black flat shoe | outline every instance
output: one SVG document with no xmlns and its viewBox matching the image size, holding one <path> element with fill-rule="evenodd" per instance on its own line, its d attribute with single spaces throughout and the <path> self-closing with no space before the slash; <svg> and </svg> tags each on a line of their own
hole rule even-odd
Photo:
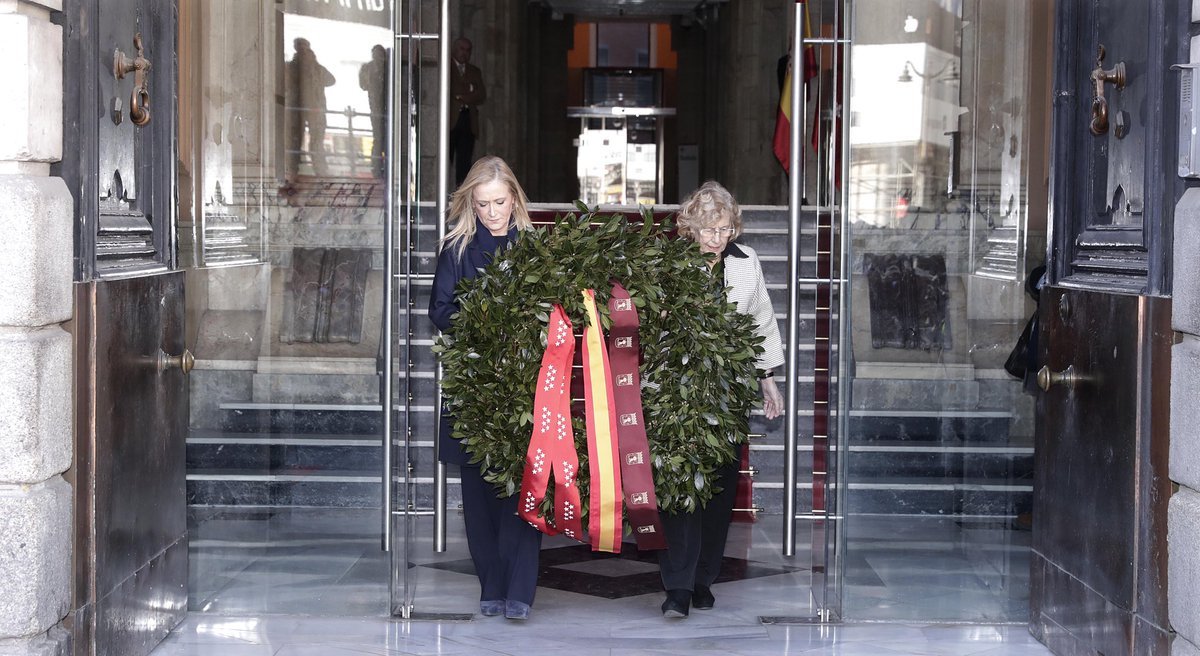
<svg viewBox="0 0 1200 656">
<path fill-rule="evenodd" d="M 685 590 L 668 590 L 666 599 L 661 606 L 662 613 L 665 618 L 676 619 L 686 618 L 689 613 L 689 603 L 692 592 Z"/>
<path fill-rule="evenodd" d="M 694 608 L 701 610 L 707 610 L 712 609 L 715 603 L 715 598 L 709 587 L 703 586 L 697 586 L 691 597 L 691 603 Z"/>
</svg>

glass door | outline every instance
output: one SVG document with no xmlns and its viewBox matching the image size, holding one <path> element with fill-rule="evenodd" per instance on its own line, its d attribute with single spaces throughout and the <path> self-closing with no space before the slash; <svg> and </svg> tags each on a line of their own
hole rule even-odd
<svg viewBox="0 0 1200 656">
<path fill-rule="evenodd" d="M 744 243 L 758 252 L 790 365 L 776 376 L 792 407 L 792 421 L 766 419 L 758 409 L 750 417 L 752 438 L 716 594 L 740 622 L 834 622 L 840 615 L 839 539 L 842 532 L 839 438 L 843 293 L 840 244 L 843 134 L 837 119 L 847 66 L 843 0 L 813 3 L 806 13 L 755 4 L 632 8 L 619 2 L 549 2 L 520 11 L 494 3 L 417 0 L 398 4 L 394 20 L 393 158 L 387 162 L 393 197 L 389 205 L 387 362 L 391 368 L 384 397 L 389 399 L 385 546 L 391 550 L 391 614 L 404 618 L 469 619 L 478 611 L 478 586 L 465 542 L 457 470 L 436 462 L 440 371 L 431 349 L 437 334 L 426 313 L 447 197 L 452 189 L 446 85 L 453 46 L 459 35 L 474 37 L 474 62 L 482 68 L 489 96 L 480 113 L 481 131 L 474 155 L 499 154 L 512 166 L 531 200 L 535 222 L 551 223 L 557 215 L 577 211 L 572 201 L 588 191 L 588 169 L 584 164 L 588 124 L 571 112 L 586 105 L 587 73 L 618 56 L 619 40 L 605 37 L 607 27 L 645 20 L 630 43 L 631 62 L 661 78 L 663 115 L 655 117 L 655 193 L 643 195 L 660 221 L 677 212 L 681 200 L 705 179 L 716 179 L 732 191 L 743 208 Z M 558 537 L 543 540 L 537 613 L 580 607 L 631 608 L 657 616 L 663 593 L 655 552 L 639 553 L 628 536 L 620 554 L 593 554 L 587 546 Z M 777 81 L 777 66 L 792 47 L 807 55 L 798 59 L 792 125 L 794 188 L 776 155 L 750 143 L 776 126 L 787 58 Z M 774 25 L 769 44 L 739 58 L 718 57 L 756 39 L 761 24 Z M 757 115 L 748 121 L 748 97 L 717 92 L 737 84 L 752 88 Z M 638 213 L 633 204 L 601 206 L 601 215 Z"/>
<path fill-rule="evenodd" d="M 191 375 L 187 486 L 191 543 L 191 609 L 215 613 L 384 614 L 388 607 L 385 557 L 378 549 L 384 412 L 380 397 L 385 287 L 385 119 L 391 12 L 387 2 L 317 3 L 304 0 L 183 0 L 179 1 L 179 254 L 188 276 L 187 339 L 196 361 Z"/>
<path fill-rule="evenodd" d="M 854 0 L 850 14 L 853 38 L 850 53 L 846 209 L 841 224 L 844 279 L 841 390 L 842 428 L 843 604 L 845 618 L 867 620 L 1026 621 L 1028 612 L 1034 406 L 1020 358 L 1010 357 L 1033 310 L 1040 265 L 1045 258 L 1047 149 L 1049 141 L 1049 2 L 968 0 L 914 5 L 881 0 Z"/>
</svg>

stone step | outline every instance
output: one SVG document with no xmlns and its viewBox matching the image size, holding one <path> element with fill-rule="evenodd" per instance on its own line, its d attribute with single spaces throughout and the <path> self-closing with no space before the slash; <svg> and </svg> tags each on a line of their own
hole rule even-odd
<svg viewBox="0 0 1200 656">
<path fill-rule="evenodd" d="M 189 505 L 298 506 L 341 507 L 378 507 L 382 505 L 382 490 L 379 473 L 328 470 L 324 471 L 274 473 L 246 472 L 238 470 L 198 469 L 187 472 L 187 497 Z"/>
<path fill-rule="evenodd" d="M 917 478 L 891 478 L 860 482 L 851 481 L 846 489 L 844 514 L 909 514 L 951 516 L 1003 516 L 1010 517 L 1029 510 L 1032 506 L 1032 481 L 1000 482 L 984 478 L 953 481 L 934 481 Z"/>
<path fill-rule="evenodd" d="M 852 410 L 848 419 L 848 427 L 851 444 L 893 444 L 899 442 L 923 443 L 928 442 L 956 445 L 1007 444 L 1009 440 L 1009 426 L 1012 420 L 1011 412 L 1002 410 L 922 410 L 882 409 L 878 410 Z"/>
<path fill-rule="evenodd" d="M 219 424 L 220 430 L 237 433 L 346 434 L 351 435 L 382 434 L 381 406 L 377 403 L 356 405 L 345 404 L 227 402 L 220 405 L 223 412 Z"/>
<path fill-rule="evenodd" d="M 193 503 L 223 503 L 375 506 L 381 458 L 378 439 L 367 435 L 274 434 L 263 436 L 196 432 L 189 441 L 189 497 Z M 889 445 L 875 444 L 850 445 L 848 459 L 851 472 L 847 500 L 857 512 L 942 514 L 948 507 L 963 515 L 1011 514 L 1027 505 L 1032 449 L 1028 446 L 995 447 L 982 446 L 950 447 L 938 442 L 902 442 Z M 755 504 L 770 513 L 782 512 L 783 449 L 779 420 L 768 422 L 757 416 L 765 436 L 752 441 L 750 463 L 758 471 L 754 482 Z M 413 491 L 422 505 L 432 503 L 433 442 L 431 436 L 433 412 L 421 412 L 406 455 L 415 470 Z M 805 488 L 811 486 L 811 442 L 801 438 L 797 458 L 799 494 L 810 500 Z M 425 424 L 428 440 L 421 433 L 420 426 Z M 345 498 L 338 497 L 340 488 L 346 489 Z"/>
<path fill-rule="evenodd" d="M 211 431 L 192 431 L 186 442 L 187 466 L 189 471 L 210 470 L 237 471 L 247 473 L 298 473 L 322 471 L 345 471 L 378 473 L 382 464 L 382 436 L 378 434 L 234 433 Z"/>
<path fill-rule="evenodd" d="M 945 481 L 960 481 L 966 478 L 983 478 L 999 482 L 1027 481 L 1032 479 L 1033 455 L 1032 445 L 994 446 L 977 445 L 951 446 L 934 442 L 882 445 L 852 445 L 840 451 L 845 454 L 851 483 L 864 482 L 893 477 L 905 477 Z M 783 480 L 785 462 L 782 434 L 751 442 L 751 462 L 764 480 Z M 812 439 L 806 436 L 798 439 L 797 456 L 798 471 L 811 472 L 812 458 Z"/>
<path fill-rule="evenodd" d="M 358 472 L 327 472 L 272 474 L 249 474 L 216 470 L 197 470 L 188 473 L 187 492 L 189 505 L 206 505 L 358 507 L 372 508 L 381 506 L 380 476 Z M 884 514 L 954 516 L 970 517 L 987 516 L 1012 517 L 1031 508 L 1032 485 L 1021 482 L 1000 483 L 986 479 L 965 479 L 954 481 L 932 481 L 924 479 L 897 478 L 848 483 L 844 496 L 846 507 L 839 512 L 843 516 L 862 514 Z M 753 482 L 753 505 L 766 514 L 781 515 L 783 508 L 783 482 L 759 479 Z M 433 508 L 432 478 L 414 476 L 412 490 L 415 509 L 423 512 Z M 796 490 L 796 513 L 805 514 L 812 509 L 812 482 L 801 477 Z M 456 476 L 450 476 L 447 489 L 447 507 L 453 510 L 461 507 L 461 497 Z"/>
</svg>

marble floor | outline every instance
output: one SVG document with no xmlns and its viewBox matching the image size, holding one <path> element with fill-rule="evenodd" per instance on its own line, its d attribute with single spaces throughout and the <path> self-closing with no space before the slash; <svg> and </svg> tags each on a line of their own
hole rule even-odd
<svg viewBox="0 0 1200 656">
<path fill-rule="evenodd" d="M 379 551 L 378 512 L 338 509 L 195 507 L 191 513 L 191 591 L 188 618 L 153 652 L 155 656 L 195 655 L 486 654 L 682 654 L 686 653 L 891 655 L 920 654 L 952 656 L 1050 653 L 1030 636 L 1023 625 L 1028 583 L 1027 536 L 1003 522 L 860 516 L 847 528 L 844 569 L 844 604 L 845 624 L 821 625 L 810 622 L 825 590 L 822 563 L 811 562 L 809 544 L 822 535 L 800 530 L 797 557 L 780 556 L 778 519 L 733 524 L 722 579 L 715 584 L 716 610 L 696 611 L 684 620 L 663 620 L 654 558 L 628 548 L 620 555 L 596 555 L 569 542 L 546 539 L 534 616 L 526 623 L 476 616 L 478 589 L 465 554 L 460 518 L 451 517 L 447 552 L 434 554 L 425 518 L 415 524 L 410 542 L 398 541 L 392 555 L 407 565 L 408 576 L 394 581 L 397 597 L 411 600 L 417 621 L 392 618 L 389 611 L 389 556 Z"/>
</svg>

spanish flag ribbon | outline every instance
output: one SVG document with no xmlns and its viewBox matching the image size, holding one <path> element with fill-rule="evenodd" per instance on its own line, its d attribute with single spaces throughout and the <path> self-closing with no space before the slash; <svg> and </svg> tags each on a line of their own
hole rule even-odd
<svg viewBox="0 0 1200 656">
<path fill-rule="evenodd" d="M 581 541 L 583 533 L 580 516 L 581 504 L 580 494 L 575 483 L 578 465 L 570 414 L 570 385 L 575 343 L 572 325 L 561 306 L 555 304 L 550 317 L 547 333 L 547 344 L 542 360 L 534 401 L 534 429 L 527 452 L 520 493 L 518 513 L 544 534 L 553 535 L 560 533 Z M 539 514 L 539 506 L 547 494 L 552 472 L 554 479 L 554 521 L 550 522 Z"/>
<path fill-rule="evenodd" d="M 596 306 L 594 290 L 588 289 L 582 291 L 588 323 L 583 336 L 583 357 L 586 425 L 589 454 L 590 487 L 589 498 L 589 535 L 593 551 L 619 552 L 621 547 L 622 525 L 622 497 L 621 474 L 619 467 L 617 422 L 610 365 Z"/>
</svg>

